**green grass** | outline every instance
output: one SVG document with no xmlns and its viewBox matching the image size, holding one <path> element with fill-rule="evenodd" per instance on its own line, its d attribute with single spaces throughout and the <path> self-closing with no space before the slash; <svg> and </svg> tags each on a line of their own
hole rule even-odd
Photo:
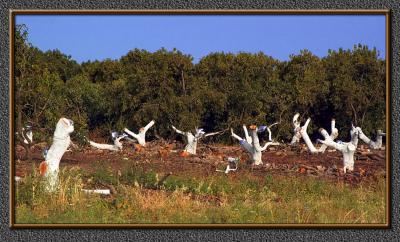
<svg viewBox="0 0 400 242">
<path fill-rule="evenodd" d="M 355 188 L 341 182 L 323 180 L 319 178 L 286 176 L 266 174 L 264 178 L 244 175 L 234 178 L 219 173 L 203 179 L 173 176 L 169 176 L 161 188 L 158 183 L 161 175 L 153 171 L 147 171 L 128 163 L 120 174 L 114 171 L 103 162 L 98 163 L 94 172 L 90 174 L 78 169 L 63 169 L 60 174 L 60 185 L 58 191 L 52 194 L 45 193 L 42 180 L 35 172 L 16 188 L 16 223 L 385 223 L 385 179 L 381 178 L 375 183 L 362 183 Z M 86 195 L 81 192 L 82 187 L 94 186 L 99 183 L 114 184 L 118 194 L 111 197 L 102 197 L 98 195 Z"/>
</svg>

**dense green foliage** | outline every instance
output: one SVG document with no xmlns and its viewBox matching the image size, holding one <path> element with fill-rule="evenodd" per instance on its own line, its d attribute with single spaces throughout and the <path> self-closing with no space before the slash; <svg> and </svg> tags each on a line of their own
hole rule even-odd
<svg viewBox="0 0 400 242">
<path fill-rule="evenodd" d="M 377 128 L 383 128 L 385 123 L 385 61 L 378 58 L 378 51 L 358 44 L 351 50 L 329 51 L 326 57 L 320 58 L 305 49 L 297 55 L 292 55 L 288 61 L 279 61 L 260 52 L 256 54 L 244 53 L 233 54 L 220 52 L 207 55 L 195 65 L 191 56 L 176 50 L 169 51 L 163 48 L 153 53 L 144 50 L 134 49 L 118 60 L 110 60 L 87 62 L 79 64 L 66 55 L 57 50 L 44 52 L 31 45 L 27 40 L 27 28 L 20 24 L 16 29 L 15 55 L 16 115 L 17 127 L 30 123 L 43 131 L 44 136 L 38 139 L 51 136 L 56 122 L 62 115 L 74 120 L 76 128 L 74 135 L 81 137 L 89 131 L 105 136 L 112 130 L 121 130 L 125 127 L 135 131 L 153 118 L 157 124 L 149 131 L 149 136 L 172 137 L 171 124 L 184 130 L 192 129 L 196 126 L 205 128 L 206 131 L 224 130 L 230 127 L 238 129 L 242 124 L 270 124 L 277 121 L 281 123 L 274 127 L 274 136 L 278 136 L 279 140 L 290 140 L 293 128 L 291 122 L 294 112 L 301 112 L 303 120 L 310 116 L 312 120 L 309 132 L 317 135 L 317 128 L 322 127 L 329 129 L 331 118 L 336 118 L 341 139 L 348 139 L 348 131 L 352 122 L 362 127 L 366 134 L 372 136 Z M 219 141 L 229 141 L 229 133 L 218 137 Z"/>
</svg>

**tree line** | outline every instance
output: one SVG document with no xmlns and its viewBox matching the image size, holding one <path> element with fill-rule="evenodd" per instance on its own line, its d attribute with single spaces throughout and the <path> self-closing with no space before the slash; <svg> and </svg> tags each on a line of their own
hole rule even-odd
<svg viewBox="0 0 400 242">
<path fill-rule="evenodd" d="M 217 52 L 208 54 L 194 65 L 192 56 L 183 53 L 176 49 L 169 51 L 163 48 L 153 53 L 140 49 L 133 49 L 117 60 L 89 61 L 80 64 L 58 50 L 42 51 L 28 42 L 28 31 L 25 25 L 16 25 L 15 30 L 15 70 L 14 74 L 15 92 L 15 124 L 18 131 L 26 124 L 34 126 L 34 138 L 41 140 L 51 137 L 58 120 L 62 115 L 71 119 L 76 123 L 73 138 L 80 140 L 89 133 L 107 138 L 112 130 L 122 131 L 125 126 L 134 131 L 154 119 L 156 124 L 149 133 L 150 138 L 160 137 L 172 139 L 176 135 L 171 129 L 171 124 L 183 130 L 193 130 L 195 126 L 204 128 L 206 132 L 226 130 L 230 127 L 238 129 L 243 124 L 269 124 L 280 121 L 274 128 L 273 133 L 276 140 L 289 142 L 293 134 L 292 117 L 297 112 L 301 113 L 304 121 L 308 116 L 313 119 L 308 131 L 315 139 L 318 135 L 318 128 L 323 127 L 329 130 L 331 119 L 335 117 L 340 139 L 348 140 L 351 123 L 361 127 L 366 134 L 373 137 L 377 128 L 385 128 L 385 60 L 380 59 L 378 51 L 361 44 L 355 45 L 353 49 L 329 50 L 326 56 L 321 58 L 306 50 L 302 50 L 299 54 L 291 55 L 288 61 L 281 61 L 262 53 L 231 53 Z M 220 142 L 230 142 L 230 131 L 216 138 Z"/>
</svg>

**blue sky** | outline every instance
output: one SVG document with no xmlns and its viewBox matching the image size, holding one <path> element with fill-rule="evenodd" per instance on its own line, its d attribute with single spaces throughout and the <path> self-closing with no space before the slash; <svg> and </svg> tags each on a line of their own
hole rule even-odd
<svg viewBox="0 0 400 242">
<path fill-rule="evenodd" d="M 324 16 L 314 15 L 294 15 L 290 16 L 282 15 L 239 15 L 235 16 L 195 15 L 190 16 L 182 15 L 163 16 L 141 15 L 38 15 L 16 15 L 16 24 L 27 24 L 30 42 L 41 50 L 58 49 L 79 62 L 90 60 L 118 59 L 134 48 L 145 49 L 152 52 L 164 47 L 168 50 L 176 48 L 186 54 L 192 55 L 196 64 L 201 57 L 213 52 L 222 51 L 236 53 L 240 51 L 255 53 L 260 51 L 280 60 L 288 60 L 290 54 L 297 54 L 302 49 L 307 49 L 321 58 L 327 54 L 328 49 L 350 48 L 359 43 L 367 45 L 371 48 L 376 47 L 380 53 L 380 58 L 385 58 L 385 15 L 328 15 Z"/>
</svg>

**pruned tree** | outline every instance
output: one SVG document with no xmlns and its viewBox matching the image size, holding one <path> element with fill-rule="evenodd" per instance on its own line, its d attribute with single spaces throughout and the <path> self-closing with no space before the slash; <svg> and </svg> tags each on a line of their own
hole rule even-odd
<svg viewBox="0 0 400 242">
<path fill-rule="evenodd" d="M 58 183 L 58 177 L 59 167 L 60 161 L 63 155 L 71 144 L 70 134 L 74 131 L 74 124 L 72 120 L 65 118 L 61 118 L 58 122 L 55 129 L 53 138 L 53 142 L 50 148 L 47 153 L 45 160 L 40 165 L 40 174 L 44 176 L 46 180 L 46 190 L 52 192 L 56 190 Z"/>
<path fill-rule="evenodd" d="M 347 170 L 352 171 L 354 170 L 354 154 L 356 150 L 358 143 L 359 133 L 359 129 L 358 129 L 353 126 L 350 132 L 351 137 L 351 141 L 349 142 L 340 142 L 342 141 L 335 142 L 328 133 L 325 129 L 321 128 L 319 131 L 324 138 L 324 140 L 322 140 L 318 139 L 317 141 L 327 146 L 335 149 L 339 151 L 343 154 L 343 170 L 346 174 Z"/>
<path fill-rule="evenodd" d="M 335 126 L 335 119 L 332 119 L 331 124 L 331 135 L 325 129 L 321 128 L 319 130 L 320 134 L 324 137 L 324 141 L 319 139 L 316 141 L 323 145 L 318 149 L 316 149 L 312 142 L 307 133 L 307 128 L 311 120 L 312 119 L 308 118 L 304 125 L 300 129 L 300 133 L 308 148 L 311 153 L 322 153 L 329 147 L 333 148 L 339 151 L 343 154 L 343 169 L 346 174 L 346 170 L 353 171 L 354 167 L 354 153 L 357 147 L 358 143 L 359 134 L 360 129 L 353 126 L 350 132 L 351 138 L 351 142 L 344 142 L 340 141 L 336 142 L 334 140 L 338 135 L 338 131 Z"/>
<path fill-rule="evenodd" d="M 295 133 L 292 140 L 296 140 L 297 143 L 299 140 L 298 136 L 300 135 L 301 139 L 302 137 L 303 139 L 306 144 L 308 149 L 312 154 L 319 153 L 324 153 L 327 147 L 326 145 L 322 144 L 320 148 L 318 149 L 315 147 L 310 138 L 307 132 L 307 129 L 309 124 L 312 118 L 308 118 L 306 122 L 305 122 L 303 126 L 300 126 L 300 122 L 298 120 L 299 113 L 296 113 L 293 119 L 293 123 L 295 127 Z M 337 138 L 339 133 L 338 132 L 337 128 L 335 126 L 335 119 L 331 119 L 331 131 L 330 138 L 333 140 Z"/>
<path fill-rule="evenodd" d="M 254 165 L 260 165 L 263 163 L 262 160 L 262 154 L 261 152 L 266 150 L 270 145 L 279 145 L 279 143 L 278 142 L 270 141 L 266 143 L 265 143 L 263 147 L 260 146 L 259 140 L 257 132 L 261 132 L 265 130 L 267 126 L 261 126 L 264 128 L 258 129 L 256 125 L 252 125 L 248 128 L 250 128 L 251 139 L 251 143 L 248 142 L 248 139 L 244 139 L 237 135 L 233 132 L 233 129 L 231 129 L 231 136 L 238 140 L 240 144 L 250 155 L 251 160 Z"/>
<path fill-rule="evenodd" d="M 365 135 L 360 127 L 357 127 L 357 129 L 359 132 L 359 136 L 361 140 L 367 144 L 368 144 L 371 149 L 380 149 L 382 146 L 382 137 L 387 135 L 381 131 L 383 130 L 377 130 L 377 132 L 376 141 L 373 141 Z"/>
<path fill-rule="evenodd" d="M 146 126 L 139 129 L 139 133 L 137 134 L 133 132 L 126 128 L 124 129 L 124 133 L 125 132 L 129 135 L 136 139 L 140 145 L 144 147 L 146 144 L 145 135 L 148 129 L 152 127 L 155 123 L 155 121 L 153 120 L 146 125 Z"/>
<path fill-rule="evenodd" d="M 222 131 L 215 132 L 209 133 L 205 133 L 203 129 L 201 129 L 195 128 L 195 132 L 196 131 L 194 135 L 190 131 L 184 132 L 177 129 L 176 127 L 172 126 L 173 130 L 177 133 L 183 135 L 185 138 L 186 145 L 184 149 L 184 152 L 186 152 L 190 154 L 195 155 L 196 153 L 198 141 L 202 138 L 212 136 L 221 133 Z"/>
<path fill-rule="evenodd" d="M 278 124 L 278 122 L 277 122 L 267 126 L 261 126 L 258 128 L 258 132 L 262 132 L 266 130 L 268 131 L 268 140 L 272 142 L 272 136 L 271 127 Z M 245 139 L 250 145 L 252 142 L 252 138 L 249 134 L 246 125 L 244 125 L 242 126 L 245 134 Z M 238 140 L 238 136 L 241 139 L 239 136 L 235 135 Z M 232 132 L 232 129 L 231 130 Z"/>
</svg>

